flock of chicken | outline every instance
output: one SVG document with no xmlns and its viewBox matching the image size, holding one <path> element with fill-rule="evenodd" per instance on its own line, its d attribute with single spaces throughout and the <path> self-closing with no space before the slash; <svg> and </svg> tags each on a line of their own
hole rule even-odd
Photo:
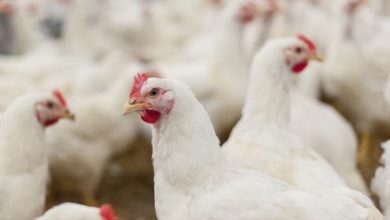
<svg viewBox="0 0 390 220">
<path fill-rule="evenodd" d="M 72 182 L 86 204 L 93 204 L 95 192 L 111 159 L 127 150 L 140 135 L 152 139 L 156 218 L 162 220 L 278 220 L 285 219 L 308 220 L 390 220 L 390 142 L 384 142 L 381 162 L 368 188 L 357 168 L 357 163 L 363 163 L 370 157 L 373 135 L 379 130 L 390 131 L 390 23 L 390 0 L 173 0 L 0 0 L 0 184 L 0 220 L 117 220 L 112 207 L 106 203 L 99 208 L 73 203 L 65 203 L 44 212 L 48 181 L 54 177 Z M 230 136 L 221 147 L 218 137 L 231 131 Z M 319 101 L 321 93 L 332 101 L 332 105 Z M 379 197 L 379 209 L 371 199 L 372 192 Z M 348 122 L 333 106 L 348 116 Z M 138 111 L 131 117 L 125 115 Z"/>
</svg>

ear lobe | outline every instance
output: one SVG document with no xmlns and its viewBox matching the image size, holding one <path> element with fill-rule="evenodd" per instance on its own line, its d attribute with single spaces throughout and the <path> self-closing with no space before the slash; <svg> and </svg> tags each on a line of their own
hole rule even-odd
<svg viewBox="0 0 390 220">
<path fill-rule="evenodd" d="M 100 208 L 100 215 L 103 219 L 104 220 L 117 220 L 117 217 L 116 217 L 111 205 L 109 204 L 103 204 Z"/>
</svg>

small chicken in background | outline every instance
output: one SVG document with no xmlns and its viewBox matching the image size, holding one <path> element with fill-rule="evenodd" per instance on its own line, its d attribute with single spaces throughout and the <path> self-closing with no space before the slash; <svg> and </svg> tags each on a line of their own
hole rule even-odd
<svg viewBox="0 0 390 220">
<path fill-rule="evenodd" d="M 338 3 L 334 6 L 333 15 L 333 35 L 329 47 L 329 51 L 325 64 L 325 72 L 323 75 L 325 94 L 334 104 L 340 110 L 352 121 L 360 136 L 360 146 L 358 158 L 359 163 L 364 166 L 368 166 L 370 162 L 371 158 L 369 154 L 372 143 L 373 135 L 380 133 L 388 133 L 390 123 L 383 95 L 387 78 L 390 72 L 388 66 L 388 62 L 390 55 L 388 51 L 389 44 L 385 42 L 389 39 L 388 30 L 374 27 L 379 25 L 380 21 L 367 17 L 363 19 L 361 10 L 368 9 L 363 0 L 346 0 Z"/>
<path fill-rule="evenodd" d="M 84 205 L 72 203 L 65 203 L 54 207 L 46 211 L 44 215 L 34 220 L 118 220 L 110 204 L 103 204 L 100 208 L 94 207 L 89 207 Z"/>
<path fill-rule="evenodd" d="M 52 93 L 36 93 L 23 96 L 15 100 L 9 107 L 2 117 L 0 135 L 0 211 L 1 219 L 6 220 L 31 220 L 41 215 L 44 209 L 47 183 L 49 179 L 48 151 L 48 147 L 45 141 L 44 134 L 45 128 L 53 125 L 62 118 L 74 119 L 74 115 L 69 110 L 63 97 L 59 91 L 55 91 Z"/>
</svg>

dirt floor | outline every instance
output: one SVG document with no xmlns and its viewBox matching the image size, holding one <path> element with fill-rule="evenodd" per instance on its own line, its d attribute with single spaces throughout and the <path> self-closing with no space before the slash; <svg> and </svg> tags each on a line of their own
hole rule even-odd
<svg viewBox="0 0 390 220">
<path fill-rule="evenodd" d="M 133 148 L 124 154 L 115 158 L 111 166 L 111 169 L 117 169 L 119 166 L 122 171 L 119 175 L 112 176 L 112 172 L 107 172 L 99 188 L 97 198 L 100 203 L 108 202 L 111 203 L 117 212 L 121 220 L 155 220 L 153 185 L 153 171 L 151 159 L 152 148 L 148 140 L 140 139 Z"/>
<path fill-rule="evenodd" d="M 134 145 L 129 150 L 114 158 L 111 164 L 107 167 L 102 181 L 98 188 L 96 196 L 97 204 L 110 203 L 114 208 L 120 220 L 155 220 L 153 185 L 153 171 L 151 159 L 151 148 L 150 141 L 142 138 L 139 138 Z M 80 195 L 66 188 L 63 183 L 57 182 L 53 179 L 49 191 L 47 208 L 65 202 L 73 202 L 82 203 Z"/>
</svg>

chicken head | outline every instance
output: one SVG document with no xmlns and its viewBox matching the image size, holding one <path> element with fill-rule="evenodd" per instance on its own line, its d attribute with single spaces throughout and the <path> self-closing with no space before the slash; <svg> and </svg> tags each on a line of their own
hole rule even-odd
<svg viewBox="0 0 390 220">
<path fill-rule="evenodd" d="M 62 118 L 66 118 L 72 120 L 75 118 L 74 114 L 70 112 L 67 106 L 66 102 L 64 98 L 59 90 L 54 90 L 53 92 L 53 96 L 44 100 L 39 101 L 35 105 L 36 116 L 38 121 L 45 127 L 51 126 L 51 125 L 55 124 L 58 120 Z"/>
</svg>

